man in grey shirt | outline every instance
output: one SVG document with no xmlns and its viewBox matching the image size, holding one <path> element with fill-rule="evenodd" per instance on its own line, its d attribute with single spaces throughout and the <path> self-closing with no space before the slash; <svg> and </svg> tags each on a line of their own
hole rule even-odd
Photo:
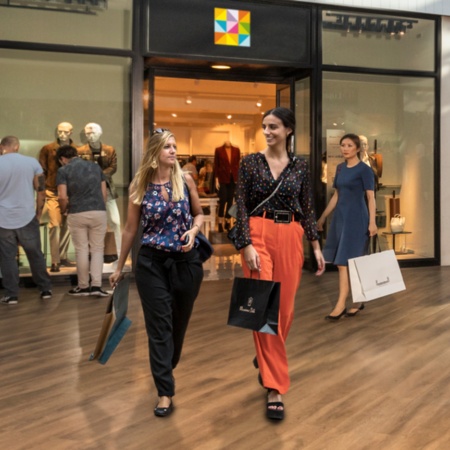
<svg viewBox="0 0 450 450">
<path fill-rule="evenodd" d="M 4 304 L 10 305 L 18 303 L 19 285 L 19 270 L 16 259 L 19 243 L 24 250 L 29 262 L 33 280 L 40 290 L 42 299 L 47 299 L 52 297 L 50 277 L 46 269 L 46 263 L 41 248 L 39 221 L 41 216 L 45 200 L 45 182 L 42 168 L 36 159 L 18 153 L 20 145 L 19 139 L 14 136 L 5 136 L 0 143 L 1 155 L 0 168 L 0 268 L 2 276 L 2 282 L 6 292 L 4 297 L 0 301 Z M 35 201 L 35 190 L 37 194 Z"/>
<path fill-rule="evenodd" d="M 78 280 L 78 286 L 68 292 L 72 296 L 95 296 L 100 297 L 110 295 L 102 289 L 102 277 L 104 244 L 107 222 L 106 209 L 105 205 L 107 194 L 105 177 L 101 169 L 97 164 L 93 164 L 78 157 L 77 149 L 69 145 L 65 145 L 58 148 L 56 155 L 62 166 L 58 170 L 56 180 L 60 207 L 62 214 L 66 214 L 69 228 L 75 249 Z M 91 284 L 88 282 L 91 276 Z"/>
</svg>

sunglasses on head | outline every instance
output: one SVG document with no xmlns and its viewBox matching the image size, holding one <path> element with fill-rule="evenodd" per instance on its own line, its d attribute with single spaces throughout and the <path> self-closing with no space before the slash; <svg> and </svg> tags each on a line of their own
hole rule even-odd
<svg viewBox="0 0 450 450">
<path fill-rule="evenodd" d="M 152 135 L 159 134 L 161 134 L 165 132 L 170 132 L 170 130 L 168 129 L 162 128 L 159 128 L 155 129 L 152 133 Z"/>
</svg>

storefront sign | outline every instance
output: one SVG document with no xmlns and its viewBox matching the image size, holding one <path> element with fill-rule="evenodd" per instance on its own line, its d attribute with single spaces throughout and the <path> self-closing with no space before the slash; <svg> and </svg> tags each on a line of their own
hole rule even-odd
<svg viewBox="0 0 450 450">
<path fill-rule="evenodd" d="M 214 43 L 217 45 L 221 45 L 249 47 L 251 39 L 250 40 L 251 15 L 250 11 L 237 10 L 220 8 L 214 8 L 215 23 L 214 36 Z"/>
<path fill-rule="evenodd" d="M 295 4 L 291 5 L 281 5 L 230 0 L 148 0 L 147 27 L 148 31 L 147 54 L 157 56 L 198 58 L 215 60 L 244 61 L 251 63 L 270 63 L 279 65 L 302 66 L 310 64 L 311 12 L 309 8 Z"/>
</svg>

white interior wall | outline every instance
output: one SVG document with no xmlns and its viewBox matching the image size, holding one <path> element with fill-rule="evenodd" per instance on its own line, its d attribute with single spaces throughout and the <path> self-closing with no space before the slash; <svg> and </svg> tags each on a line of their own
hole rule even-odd
<svg viewBox="0 0 450 450">
<path fill-rule="evenodd" d="M 198 127 L 178 125 L 172 125 L 169 127 L 176 137 L 177 145 L 177 154 L 181 156 L 193 155 L 214 156 L 215 148 L 220 147 L 227 139 L 235 146 L 239 147 L 243 155 L 250 153 L 255 150 L 250 148 L 253 142 L 255 133 L 258 130 L 250 128 L 246 125 L 231 124 L 227 125 L 206 128 L 197 126 Z"/>
</svg>

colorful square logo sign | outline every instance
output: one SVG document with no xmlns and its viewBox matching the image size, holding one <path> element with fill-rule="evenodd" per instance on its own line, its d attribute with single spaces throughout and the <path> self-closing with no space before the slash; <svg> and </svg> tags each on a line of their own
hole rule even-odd
<svg viewBox="0 0 450 450">
<path fill-rule="evenodd" d="M 245 11 L 230 9 L 216 8 L 214 9 L 215 21 L 215 29 L 214 44 L 219 45 L 250 47 L 250 11 Z"/>
</svg>

